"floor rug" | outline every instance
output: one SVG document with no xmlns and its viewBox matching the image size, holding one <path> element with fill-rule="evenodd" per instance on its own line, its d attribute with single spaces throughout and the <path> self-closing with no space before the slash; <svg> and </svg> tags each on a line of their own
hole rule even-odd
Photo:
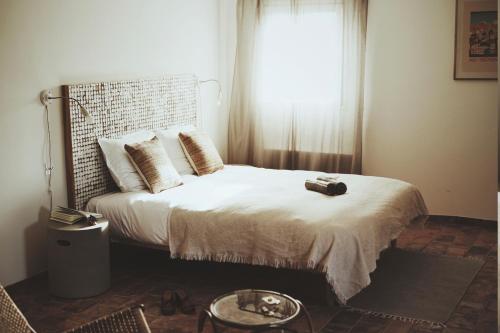
<svg viewBox="0 0 500 333">
<path fill-rule="evenodd" d="M 385 251 L 377 264 L 377 268 L 371 276 L 372 284 L 348 301 L 347 306 L 353 310 L 377 316 L 415 322 L 427 323 L 431 325 L 444 326 L 475 276 L 484 263 L 483 261 L 465 258 L 435 255 L 406 251 L 399 249 L 392 249 Z M 328 333 L 328 324 L 323 331 Z M 335 321 L 334 317 L 331 322 Z"/>
</svg>

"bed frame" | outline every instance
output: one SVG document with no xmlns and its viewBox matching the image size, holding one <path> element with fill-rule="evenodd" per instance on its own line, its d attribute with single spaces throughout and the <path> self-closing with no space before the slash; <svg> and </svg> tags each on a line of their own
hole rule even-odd
<svg viewBox="0 0 500 333">
<path fill-rule="evenodd" d="M 199 88 L 199 79 L 194 74 L 180 74 L 151 79 L 75 84 L 62 86 L 64 104 L 63 104 L 68 205 L 73 208 L 84 209 L 88 201 L 93 197 L 118 190 L 105 164 L 98 142 L 100 137 L 117 138 L 140 129 L 149 130 L 163 129 L 177 125 L 200 125 Z M 169 247 L 142 243 L 130 239 L 112 238 L 112 241 L 128 245 L 165 251 L 169 251 Z M 78 104 L 71 99 L 77 99 L 93 117 L 93 122 L 89 124 L 81 113 Z M 332 295 L 331 288 L 327 288 L 326 298 L 329 303 L 337 297 Z M 396 239 L 390 243 L 391 248 L 396 246 Z"/>
<path fill-rule="evenodd" d="M 69 99 L 64 99 L 63 108 L 64 120 L 66 169 L 68 204 L 72 208 L 83 209 L 89 200 L 93 197 L 118 190 L 110 175 L 97 142 L 99 137 L 116 138 L 141 129 L 148 130 L 164 129 L 176 125 L 199 125 L 199 79 L 193 74 L 167 75 L 161 78 L 106 82 L 75 84 L 62 86 L 63 96 L 73 98 L 81 102 L 93 117 L 93 123 L 87 122 L 81 113 L 78 104 Z"/>
</svg>

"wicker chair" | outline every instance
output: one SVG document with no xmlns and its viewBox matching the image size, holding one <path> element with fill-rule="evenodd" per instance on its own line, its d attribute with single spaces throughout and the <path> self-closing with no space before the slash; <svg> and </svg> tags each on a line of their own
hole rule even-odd
<svg viewBox="0 0 500 333">
<path fill-rule="evenodd" d="M 129 308 L 119 311 L 107 316 L 102 317 L 94 321 L 73 329 L 63 332 L 66 333 L 151 333 L 144 316 L 143 311 L 143 306 L 139 306 Z M 36 333 L 5 290 L 0 284 L 0 333 Z"/>
</svg>

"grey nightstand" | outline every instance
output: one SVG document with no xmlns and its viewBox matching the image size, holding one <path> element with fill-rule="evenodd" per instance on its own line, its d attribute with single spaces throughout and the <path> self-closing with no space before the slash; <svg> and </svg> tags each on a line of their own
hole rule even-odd
<svg viewBox="0 0 500 333">
<path fill-rule="evenodd" d="M 78 298 L 94 296 L 103 292 L 110 287 L 109 238 L 108 220 L 100 219 L 96 225 L 91 226 L 85 222 L 81 222 L 70 225 L 52 221 L 48 221 L 48 271 L 50 292 L 54 295 L 66 298 Z"/>
</svg>

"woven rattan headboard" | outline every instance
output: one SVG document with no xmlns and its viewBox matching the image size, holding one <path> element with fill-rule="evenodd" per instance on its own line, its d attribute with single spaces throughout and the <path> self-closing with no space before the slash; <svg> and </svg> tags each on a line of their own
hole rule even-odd
<svg viewBox="0 0 500 333">
<path fill-rule="evenodd" d="M 63 108 L 64 113 L 66 157 L 66 166 L 68 197 L 68 206 L 78 209 L 83 209 L 90 198 L 116 190 L 116 186 L 113 181 L 105 164 L 97 141 L 99 137 L 114 138 L 142 129 L 151 130 L 165 128 L 175 125 L 197 125 L 198 116 L 198 80 L 196 76 L 189 74 L 169 76 L 157 79 L 132 80 L 128 81 L 67 85 L 63 86 L 63 96 L 78 99 L 93 116 L 93 123 L 87 123 L 81 114 L 78 105 L 74 102 L 66 99 Z"/>
</svg>

